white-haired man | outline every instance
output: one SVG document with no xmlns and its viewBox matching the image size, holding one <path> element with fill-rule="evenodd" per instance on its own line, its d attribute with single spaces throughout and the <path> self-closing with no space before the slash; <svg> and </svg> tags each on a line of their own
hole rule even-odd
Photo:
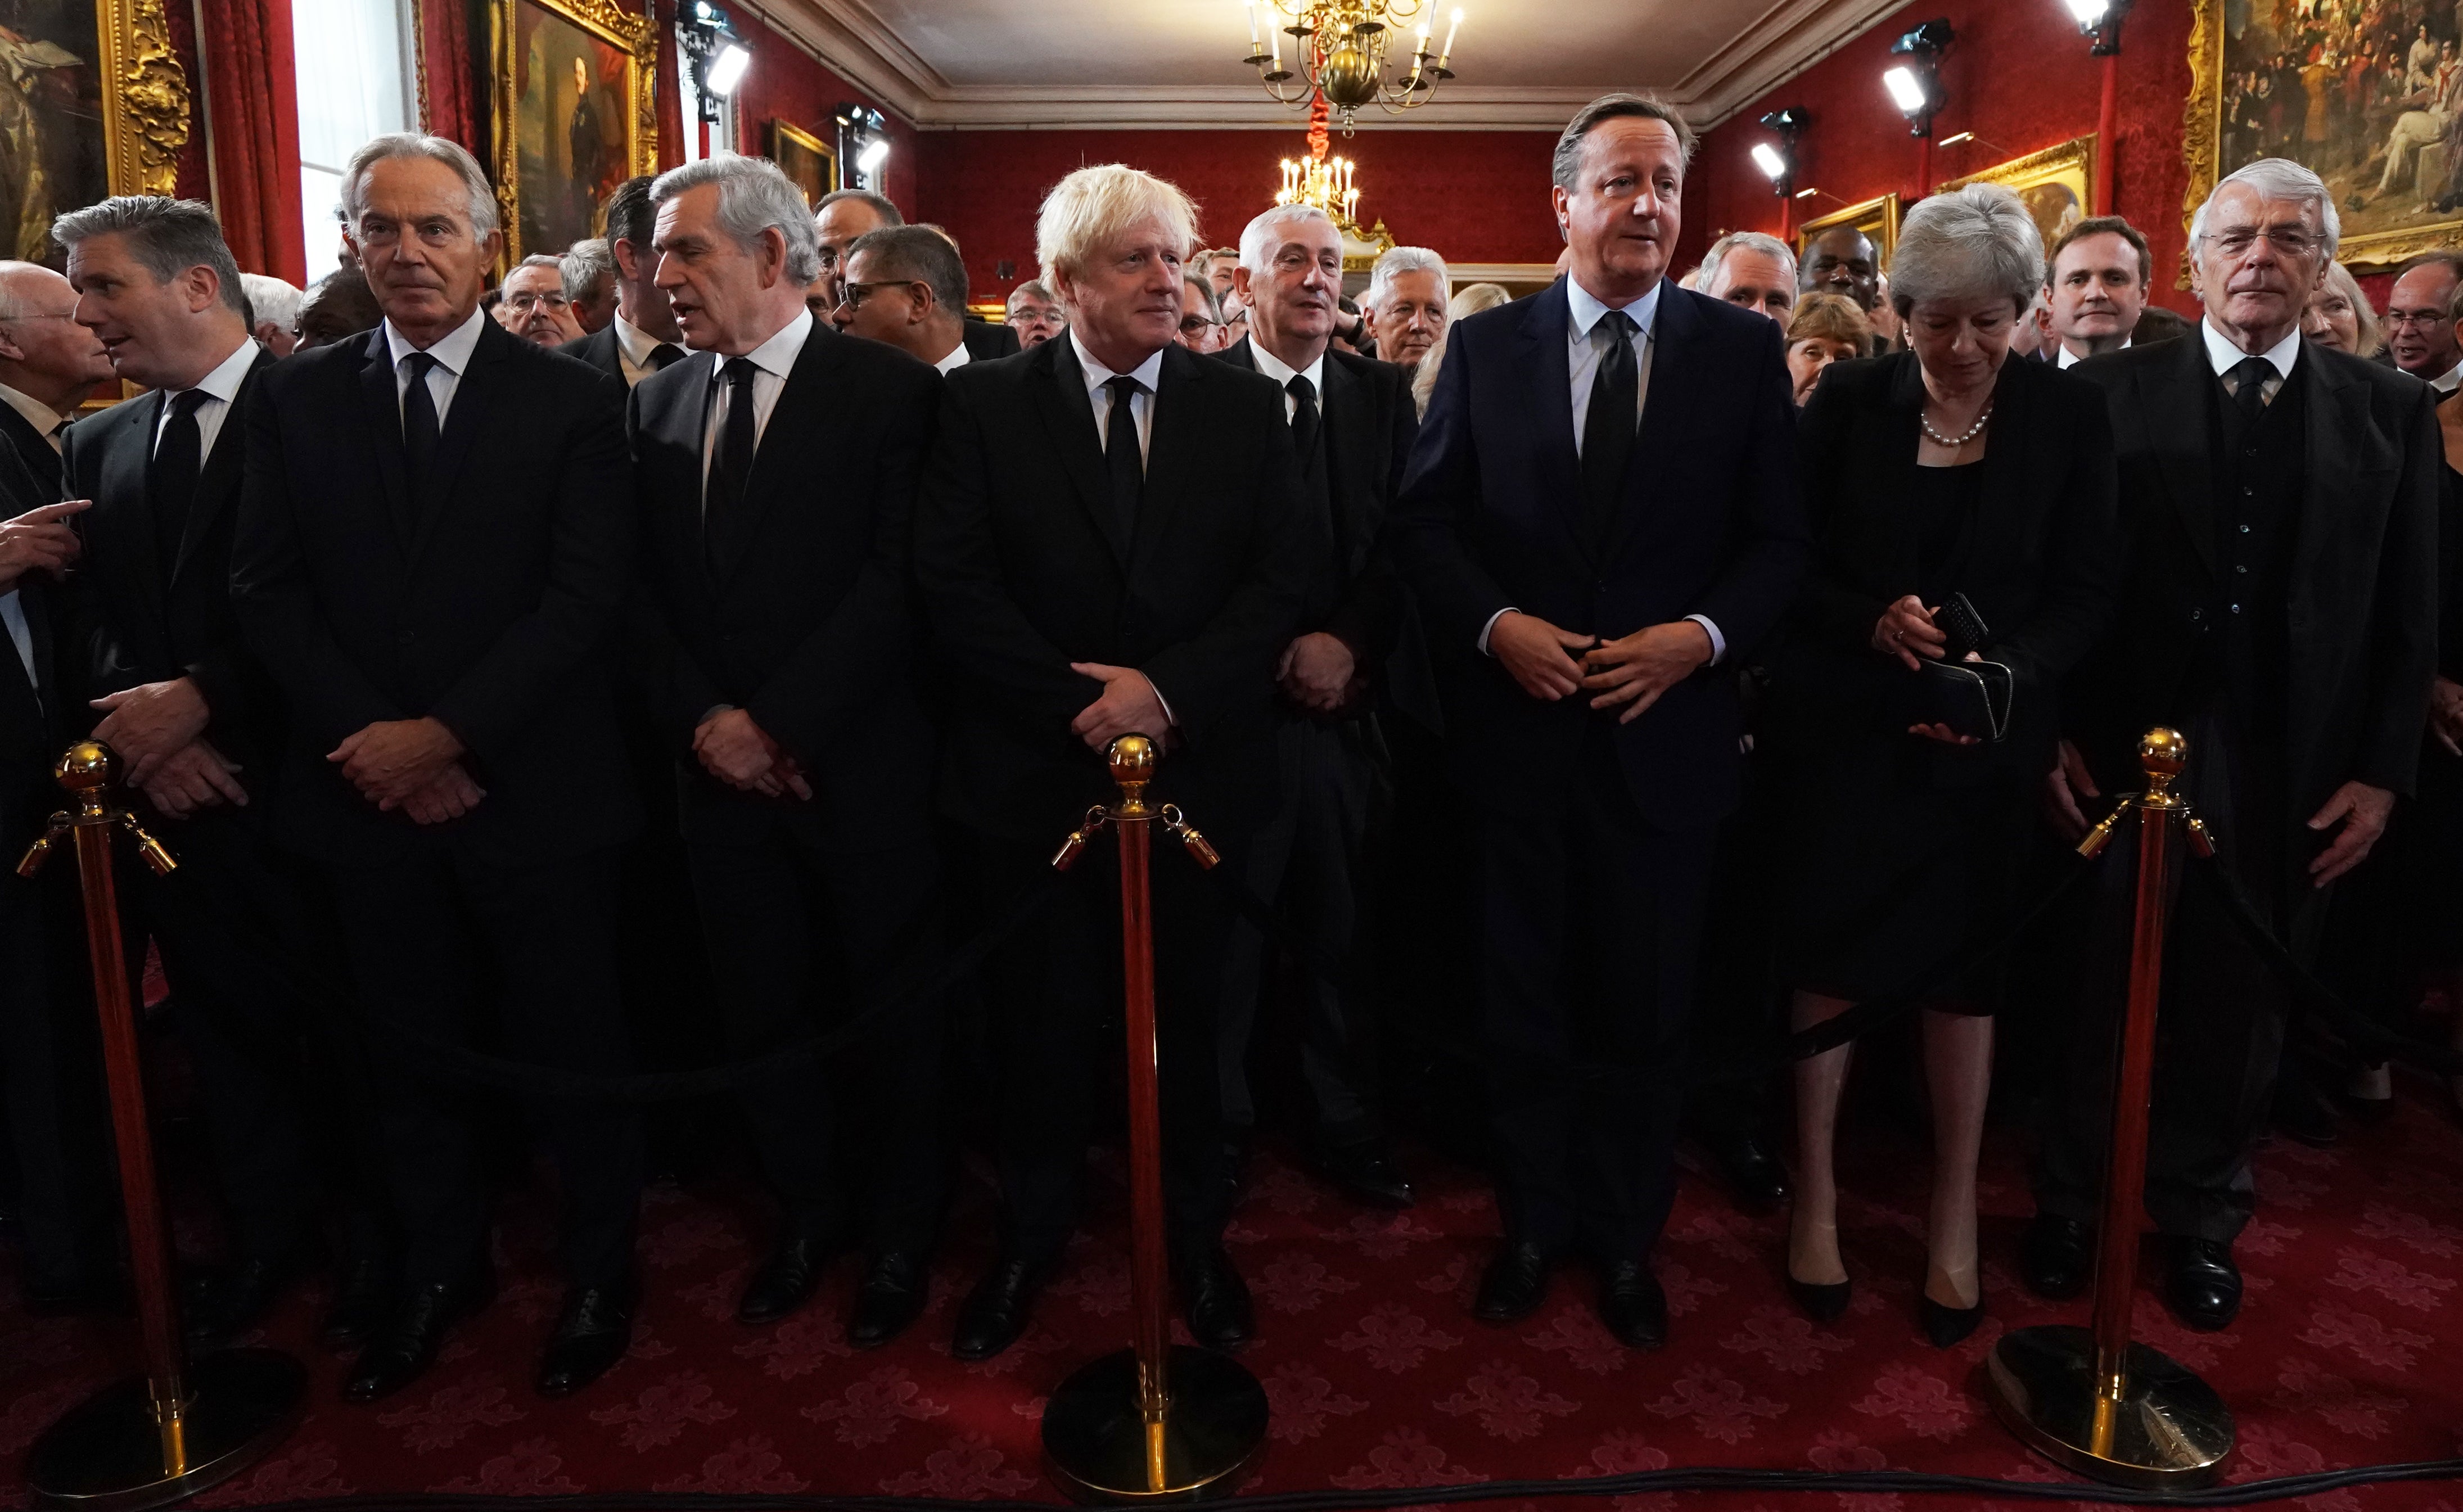
<svg viewBox="0 0 2463 1512">
<path fill-rule="evenodd" d="M 1384 808 L 1375 709 L 1397 687 L 1420 690 L 1426 675 L 1389 684 L 1386 665 L 1404 637 L 1401 588 L 1382 535 L 1418 424 L 1403 368 L 1331 349 L 1341 281 L 1342 235 L 1325 211 L 1287 205 L 1255 216 L 1242 233 L 1234 290 L 1251 304 L 1251 334 L 1218 354 L 1220 360 L 1270 378 L 1285 392 L 1284 407 L 1312 509 L 1331 523 L 1296 629 L 1279 656 L 1277 745 L 1282 795 L 1274 818 L 1252 844 L 1246 873 L 1252 887 L 1311 924 L 1331 955 L 1348 959 L 1367 916 L 1369 817 Z M 1310 1153 L 1325 1173 L 1359 1200 L 1385 1209 L 1408 1207 L 1414 1194 L 1393 1160 L 1377 1097 L 1372 1004 L 1329 983 L 1311 981 L 1303 990 L 1300 1068 L 1311 1107 Z M 1236 928 L 1224 979 L 1223 1065 L 1228 1122 L 1244 1135 L 1254 1123 L 1245 1055 L 1262 984 L 1264 939 L 1245 922 Z M 1433 723 L 1433 708 L 1410 712 Z"/>
<path fill-rule="evenodd" d="M 1180 347 L 1184 257 L 1195 239 L 1195 208 L 1175 186 L 1117 164 L 1072 172 L 1045 199 L 1036 234 L 1045 281 L 1068 312 L 1068 333 L 1013 359 L 949 372 L 916 531 L 916 570 L 950 689 L 943 811 L 975 838 L 981 896 L 999 901 L 1049 875 L 1051 844 L 1112 789 L 1101 756 L 1120 735 L 1144 734 L 1164 753 L 1156 786 L 1237 854 L 1276 802 L 1275 672 L 1324 549 L 1324 526 L 1306 513 L 1279 385 Z M 998 1121 L 1002 1216 L 999 1256 L 960 1311 L 952 1352 L 984 1359 L 1014 1343 L 1076 1225 L 1083 1154 L 1094 1119 L 1110 990 L 1101 962 L 1117 957 L 1118 883 L 1101 848 L 1075 867 L 1035 931 L 994 955 L 991 1033 L 1004 1079 Z M 1155 867 L 1164 1041 L 1161 1056 L 1170 1239 L 1188 1323 L 1202 1345 L 1236 1347 L 1254 1327 L 1246 1287 L 1221 1248 L 1235 1172 L 1224 1127 L 1215 1020 L 1228 910 L 1193 867 Z"/>
<path fill-rule="evenodd" d="M 2298 954 L 2314 951 L 2331 885 L 2365 859 L 2415 773 L 2437 646 L 2436 512 L 2442 453 L 2431 391 L 2404 375 L 2301 339 L 2301 311 L 2336 254 L 2340 218 L 2327 186 L 2299 164 L 2265 158 L 2223 178 L 2191 223 L 2192 282 L 2205 313 L 2195 338 L 2127 348 L 2076 366 L 2109 394 L 2130 567 L 2106 645 L 2072 677 L 2060 706 L 2067 738 L 2050 781 L 2056 804 L 2078 825 L 2097 797 L 2135 781 L 2137 739 L 2158 725 L 2189 735 L 2188 793 L 2219 844 L 2222 863 L 2279 938 Z M 2229 1325 L 2242 1298 L 2231 1244 L 2254 1210 L 2249 1157 L 2268 1107 L 2289 997 L 2208 889 L 2183 891 L 2167 939 L 2169 968 L 2144 1197 L 2168 1249 L 2168 1302 L 2187 1325 L 2206 1330 Z M 2114 1006 L 2120 1001 L 2127 909 L 2124 869 L 2110 871 L 2099 939 L 2111 945 L 2086 984 L 2066 1095 L 2055 1099 L 2034 1182 L 2038 1210 L 2022 1253 L 2024 1278 L 2039 1294 L 2068 1296 L 2087 1283 L 2103 1164 Z"/>
<path fill-rule="evenodd" d="M 506 328 L 521 339 L 552 349 L 581 340 L 587 334 L 573 311 L 565 287 L 562 258 L 546 254 L 530 254 L 505 275 L 500 292 Z"/>
<path fill-rule="evenodd" d="M 669 171 L 652 186 L 658 279 L 695 354 L 634 389 L 629 425 L 645 523 L 645 700 L 682 781 L 682 825 L 728 1046 L 745 1056 L 815 1032 L 814 1003 L 859 1003 L 920 948 L 937 880 L 932 844 L 912 817 L 929 807 L 931 730 L 919 696 L 905 542 L 937 398 L 932 368 L 886 345 L 843 336 L 809 313 L 803 294 L 817 270 L 814 230 L 792 181 L 767 160 L 724 156 Z M 738 1094 L 782 1214 L 773 1251 L 740 1294 L 739 1321 L 770 1325 L 800 1306 L 850 1239 L 869 1251 L 848 1334 L 859 1348 L 885 1344 L 922 1309 L 943 1191 L 937 1127 L 938 1005 L 917 1004 L 825 1068 L 827 1096 L 805 1078 L 750 1086 Z M 852 1151 L 834 1149 L 839 1122 L 862 1130 Z M 840 1120 L 846 1098 L 862 1116 Z"/>
<path fill-rule="evenodd" d="M 1449 296 L 1449 274 L 1441 256 L 1427 248 L 1396 247 L 1382 254 L 1372 268 L 1370 281 L 1361 300 L 1361 311 L 1380 360 L 1412 369 L 1437 343 L 1445 330 Z"/>
<path fill-rule="evenodd" d="M 1708 251 L 1698 271 L 1697 292 L 1760 314 L 1785 327 L 1798 292 L 1796 254 L 1780 239 L 1761 232 L 1738 231 L 1720 238 Z"/>
<path fill-rule="evenodd" d="M 559 259 L 560 281 L 571 315 L 586 337 L 606 328 L 615 316 L 617 301 L 616 286 L 618 271 L 608 238 L 599 237 L 575 242 Z"/>
<path fill-rule="evenodd" d="M 257 374 L 230 575 L 241 629 L 283 693 L 287 735 L 270 802 L 274 839 L 313 863 L 339 924 L 350 981 L 381 1052 L 388 1023 L 451 1045 L 469 1043 L 486 1004 L 516 1056 L 575 1071 L 630 1070 L 614 949 L 616 855 L 640 822 L 618 726 L 618 618 L 633 587 L 634 510 L 619 380 L 512 336 L 480 310 L 484 275 L 501 245 L 492 188 L 469 153 L 447 140 L 405 133 L 374 138 L 350 159 L 341 186 L 349 232 L 385 318 L 367 337 L 302 353 Z M 345 1397 L 367 1402 L 401 1390 L 429 1368 L 453 1323 L 490 1300 L 489 1192 L 474 1118 L 460 1101 L 381 1052 L 375 1072 L 394 1203 L 404 1241 L 400 1305 L 346 1375 Z M 578 1391 L 622 1357 L 635 1296 L 631 1253 L 642 1162 L 639 1113 L 617 1103 L 545 1099 L 537 1112 L 559 1167 L 566 1296 L 535 1378 L 542 1395 Z"/>
<path fill-rule="evenodd" d="M 278 277 L 244 272 L 240 276 L 253 323 L 251 334 L 277 358 L 290 355 L 294 345 L 294 332 L 304 291 Z"/>
</svg>

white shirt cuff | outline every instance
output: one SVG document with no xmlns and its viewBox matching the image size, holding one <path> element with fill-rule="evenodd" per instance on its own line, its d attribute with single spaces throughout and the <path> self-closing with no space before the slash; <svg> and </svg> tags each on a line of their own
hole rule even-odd
<svg viewBox="0 0 2463 1512">
<path fill-rule="evenodd" d="M 1177 728 L 1177 720 L 1166 699 L 1158 686 L 1154 684 L 1151 678 L 1141 672 L 1141 677 L 1145 677 L 1158 704 L 1162 709 L 1168 725 Z"/>
<path fill-rule="evenodd" d="M 1711 642 L 1712 652 L 1709 665 L 1716 666 L 1724 661 L 1726 647 L 1723 635 L 1716 624 L 1705 615 L 1693 614 L 1684 617 L 1689 621 L 1699 625 L 1704 628 Z"/>
<path fill-rule="evenodd" d="M 1477 649 L 1483 654 L 1489 654 L 1490 638 L 1494 625 L 1505 614 L 1519 612 L 1518 609 L 1510 606 L 1499 610 L 1489 618 L 1479 633 L 1476 643 Z"/>
</svg>

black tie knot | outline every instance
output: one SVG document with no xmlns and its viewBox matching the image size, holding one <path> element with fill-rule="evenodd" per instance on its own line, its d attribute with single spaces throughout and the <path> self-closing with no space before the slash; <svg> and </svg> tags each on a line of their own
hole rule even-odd
<svg viewBox="0 0 2463 1512">
<path fill-rule="evenodd" d="M 183 420 L 194 417 L 206 403 L 215 397 L 201 388 L 192 388 L 179 393 L 171 399 L 173 418 Z"/>
<path fill-rule="evenodd" d="M 2261 414 L 2265 403 L 2264 383 L 2278 376 L 2273 363 L 2261 357 L 2246 357 L 2233 366 L 2227 375 L 2233 382 L 2235 405 L 2243 418 L 2254 421 Z"/>
<path fill-rule="evenodd" d="M 1114 413 L 1125 412 L 1120 408 L 1144 390 L 1144 385 L 1135 377 L 1128 375 L 1116 375 L 1104 383 L 1103 386 L 1111 396 Z"/>
<path fill-rule="evenodd" d="M 1603 329 L 1611 333 L 1620 340 L 1629 342 L 1640 327 L 1624 310 L 1611 310 L 1602 316 L 1595 330 Z"/>
<path fill-rule="evenodd" d="M 1286 391 L 1294 401 L 1304 405 L 1313 405 L 1316 395 L 1315 386 L 1305 375 L 1295 374 L 1285 384 Z"/>
<path fill-rule="evenodd" d="M 654 346 L 648 357 L 648 366 L 655 371 L 664 370 L 674 362 L 682 360 L 685 354 L 675 343 L 661 341 Z"/>
<path fill-rule="evenodd" d="M 425 379 L 440 362 L 430 352 L 417 351 L 405 357 L 403 362 L 409 368 L 411 378 L 414 382 Z"/>
</svg>

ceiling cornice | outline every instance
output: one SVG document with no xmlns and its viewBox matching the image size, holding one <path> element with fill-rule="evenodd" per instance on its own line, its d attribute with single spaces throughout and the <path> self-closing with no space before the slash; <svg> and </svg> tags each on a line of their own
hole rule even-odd
<svg viewBox="0 0 2463 1512">
<path fill-rule="evenodd" d="M 1230 81 L 1213 86 L 952 85 L 860 0 L 736 0 L 918 129 L 1291 129 L 1300 113 L 1269 99 L 1253 84 Z M 1658 87 L 1706 131 L 1820 59 L 1903 4 L 1904 0 L 1777 0 L 1689 74 Z M 1530 130 L 1558 128 L 1581 102 L 1631 82 L 1604 81 L 1595 87 L 1509 88 L 1456 85 L 1446 92 L 1444 108 L 1373 119 L 1379 130 Z"/>
</svg>

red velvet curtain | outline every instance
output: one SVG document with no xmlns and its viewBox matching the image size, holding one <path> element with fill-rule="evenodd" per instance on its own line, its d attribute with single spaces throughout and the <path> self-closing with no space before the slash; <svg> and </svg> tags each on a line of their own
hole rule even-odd
<svg viewBox="0 0 2463 1512">
<path fill-rule="evenodd" d="M 214 0 L 211 30 L 199 40 L 206 74 L 219 219 L 239 267 L 301 284 L 305 274 L 292 0 Z"/>
<path fill-rule="evenodd" d="M 474 55 L 468 0 L 417 0 L 424 91 L 422 129 L 462 144 L 492 171 L 491 142 L 485 110 L 473 91 L 473 75 L 486 61 Z"/>
</svg>

